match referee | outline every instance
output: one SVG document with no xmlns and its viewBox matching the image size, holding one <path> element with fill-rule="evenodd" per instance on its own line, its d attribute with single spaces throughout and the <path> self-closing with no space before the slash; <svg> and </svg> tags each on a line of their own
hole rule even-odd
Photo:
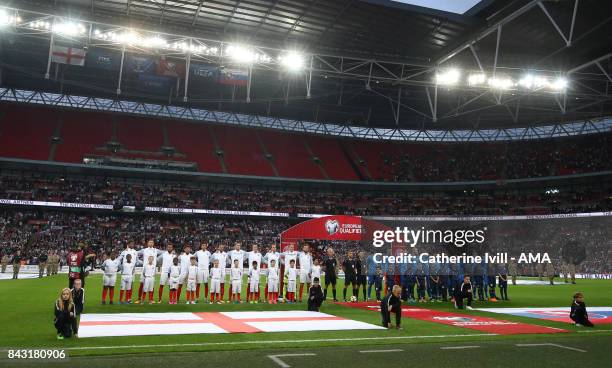
<svg viewBox="0 0 612 368">
<path fill-rule="evenodd" d="M 387 328 L 392 328 L 391 319 L 391 313 L 395 313 L 396 319 L 396 328 L 401 330 L 401 293 L 402 289 L 400 285 L 394 285 L 391 292 L 386 295 L 383 299 L 381 303 L 382 325 Z"/>
</svg>

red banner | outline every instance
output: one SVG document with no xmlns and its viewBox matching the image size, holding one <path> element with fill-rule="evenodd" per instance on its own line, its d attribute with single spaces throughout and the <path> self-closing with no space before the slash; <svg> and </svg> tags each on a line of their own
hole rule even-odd
<svg viewBox="0 0 612 368">
<path fill-rule="evenodd" d="M 440 311 L 408 306 L 402 306 L 402 317 L 410 318 L 437 323 L 476 330 L 484 332 L 503 335 L 522 334 L 544 334 L 570 332 L 566 330 L 558 328 L 496 319 L 468 314 L 463 314 Z M 346 306 L 380 312 L 380 307 L 378 303 L 338 303 Z"/>
<path fill-rule="evenodd" d="M 298 241 L 304 239 L 330 240 L 353 241 L 358 241 L 362 239 L 363 233 L 363 229 L 362 218 L 358 216 L 351 216 L 339 215 L 337 216 L 327 216 L 309 220 L 296 225 L 281 233 L 281 250 L 285 249 L 286 245 L 293 244 L 295 250 Z"/>
</svg>

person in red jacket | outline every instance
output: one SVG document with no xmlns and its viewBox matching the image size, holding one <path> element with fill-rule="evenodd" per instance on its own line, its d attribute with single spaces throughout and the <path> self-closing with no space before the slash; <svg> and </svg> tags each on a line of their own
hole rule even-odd
<svg viewBox="0 0 612 368">
<path fill-rule="evenodd" d="M 81 279 L 82 283 L 82 287 L 85 287 L 85 279 L 87 275 L 85 268 L 87 262 L 90 258 L 95 257 L 96 254 L 86 255 L 84 249 L 86 244 L 82 243 L 74 245 L 72 249 L 67 255 L 68 274 L 69 280 L 69 288 L 72 289 L 74 285 L 74 281 L 77 279 Z"/>
</svg>

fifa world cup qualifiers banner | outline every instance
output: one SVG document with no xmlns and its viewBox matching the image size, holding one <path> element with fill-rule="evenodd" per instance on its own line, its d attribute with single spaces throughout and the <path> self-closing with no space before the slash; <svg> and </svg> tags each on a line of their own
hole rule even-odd
<svg viewBox="0 0 612 368">
<path fill-rule="evenodd" d="M 384 273 L 394 275 L 483 275 L 487 274 L 549 276 L 568 273 L 609 274 L 611 266 L 608 255 L 612 247 L 612 213 L 600 213 L 587 216 L 574 215 L 477 217 L 406 217 L 402 218 L 374 217 L 362 218 L 360 249 L 367 253 L 369 273 L 374 273 L 378 267 Z M 343 224 L 332 224 L 341 229 Z"/>
</svg>

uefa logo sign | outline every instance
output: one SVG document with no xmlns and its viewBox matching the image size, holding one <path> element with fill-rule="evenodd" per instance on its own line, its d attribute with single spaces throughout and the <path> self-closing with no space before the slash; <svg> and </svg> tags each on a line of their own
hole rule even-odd
<svg viewBox="0 0 612 368">
<path fill-rule="evenodd" d="M 326 221 L 325 226 L 327 232 L 330 236 L 335 234 L 339 231 L 340 225 L 338 221 L 334 219 L 335 220 L 331 220 L 331 219 Z"/>
</svg>

